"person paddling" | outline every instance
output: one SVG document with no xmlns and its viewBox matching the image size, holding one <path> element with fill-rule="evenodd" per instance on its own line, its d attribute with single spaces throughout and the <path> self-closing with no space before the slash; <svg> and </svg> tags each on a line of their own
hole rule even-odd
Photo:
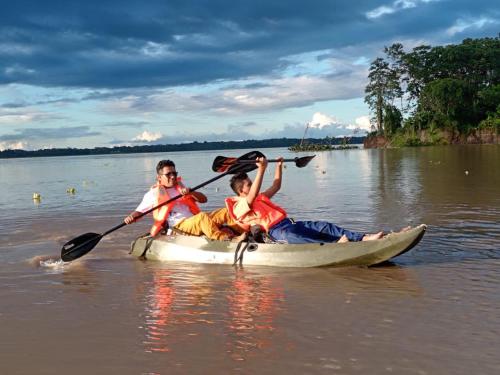
<svg viewBox="0 0 500 375">
<path fill-rule="evenodd" d="M 140 214 L 178 195 L 182 195 L 182 197 L 153 211 L 154 223 L 151 228 L 150 233 L 153 237 L 159 234 L 166 225 L 171 228 L 177 229 L 185 234 L 198 236 L 203 235 L 214 240 L 226 240 L 231 239 L 238 241 L 244 237 L 235 236 L 233 232 L 240 233 L 241 229 L 230 217 L 226 208 L 224 207 L 209 213 L 202 212 L 197 203 L 204 203 L 208 201 L 205 195 L 196 191 L 191 192 L 189 188 L 185 187 L 176 170 L 174 162 L 170 160 L 161 160 L 156 167 L 157 181 L 145 195 L 138 208 L 123 219 L 126 224 L 132 224 Z M 232 231 L 220 230 L 223 224 L 230 227 Z"/>
<path fill-rule="evenodd" d="M 258 167 L 256 176 L 253 182 L 246 173 L 238 173 L 231 178 L 230 185 L 237 196 L 226 198 L 225 201 L 230 217 L 236 221 L 242 228 L 248 231 L 252 225 L 257 225 L 267 232 L 271 239 L 277 242 L 283 242 L 293 244 L 307 243 L 365 241 L 378 239 L 383 236 L 383 232 L 368 234 L 350 231 L 325 221 L 295 221 L 287 217 L 286 211 L 271 201 L 272 197 L 280 190 L 282 181 L 283 158 L 279 158 L 275 171 L 273 184 L 266 190 L 260 193 L 263 177 L 268 164 L 266 158 L 257 158 L 256 163 Z"/>
</svg>

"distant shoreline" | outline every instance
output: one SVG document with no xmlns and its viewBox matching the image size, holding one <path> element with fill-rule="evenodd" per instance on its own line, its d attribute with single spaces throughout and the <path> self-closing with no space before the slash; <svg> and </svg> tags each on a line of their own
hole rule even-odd
<svg viewBox="0 0 500 375">
<path fill-rule="evenodd" d="M 134 146 L 98 147 L 90 149 L 91 148 L 56 148 L 31 151 L 21 150 L 8 150 L 0 151 L 0 159 L 40 157 L 91 155 L 124 154 L 165 152 L 188 151 L 218 150 L 241 149 L 250 148 L 255 149 L 281 147 L 289 147 L 300 143 L 302 139 L 294 138 L 272 138 L 274 139 L 234 141 L 229 141 L 195 142 L 179 144 L 148 145 Z M 320 144 L 324 142 L 324 139 L 308 138 L 303 141 L 314 144 Z M 362 144 L 366 137 L 352 137 L 351 143 L 356 144 Z M 333 138 L 328 140 L 333 144 L 341 144 L 343 138 Z"/>
</svg>

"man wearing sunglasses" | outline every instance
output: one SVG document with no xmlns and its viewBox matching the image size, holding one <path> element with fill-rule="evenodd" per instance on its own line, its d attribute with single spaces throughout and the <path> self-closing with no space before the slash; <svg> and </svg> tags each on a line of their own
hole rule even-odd
<svg viewBox="0 0 500 375">
<path fill-rule="evenodd" d="M 186 234 L 198 236 L 203 235 L 214 240 L 240 240 L 232 232 L 240 233 L 241 230 L 234 220 L 230 218 L 225 207 L 209 213 L 201 211 L 197 204 L 207 202 L 207 197 L 203 194 L 185 187 L 175 168 L 175 164 L 170 160 L 161 160 L 156 167 L 157 181 L 145 195 L 138 207 L 123 220 L 127 224 L 133 223 L 140 214 L 174 197 L 181 195 L 182 197 L 153 211 L 154 223 L 150 231 L 151 236 L 155 236 L 167 227 L 176 229 Z M 224 224 L 233 230 L 221 230 L 220 227 Z"/>
</svg>

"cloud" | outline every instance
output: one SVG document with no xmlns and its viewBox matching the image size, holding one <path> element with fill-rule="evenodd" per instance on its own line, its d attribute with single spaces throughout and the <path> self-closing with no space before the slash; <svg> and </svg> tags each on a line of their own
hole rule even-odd
<svg viewBox="0 0 500 375">
<path fill-rule="evenodd" d="M 143 121 L 117 121 L 115 122 L 111 122 L 103 124 L 104 127 L 112 127 L 110 128 L 119 127 L 129 127 L 133 128 L 142 127 L 150 124 L 149 122 Z"/>
<path fill-rule="evenodd" d="M 0 18 L 0 133 L 10 125 L 36 126 L 42 121 L 65 118 L 72 127 L 66 133 L 68 138 L 76 125 L 99 124 L 108 134 L 78 143 L 92 146 L 96 142 L 108 142 L 109 133 L 131 142 L 171 142 L 176 139 L 185 141 L 223 138 L 242 139 L 267 131 L 259 121 L 265 121 L 269 127 L 282 126 L 275 134 L 280 135 L 291 108 L 303 120 L 315 111 L 309 108 L 315 103 L 364 97 L 369 62 L 382 54 L 383 46 L 402 41 L 406 51 L 419 44 L 439 45 L 460 42 L 463 37 L 497 36 L 500 17 L 500 5 L 494 0 L 442 0 L 319 0 L 307 3 L 297 0 L 282 2 L 250 2 L 243 8 L 228 0 L 198 3 L 177 1 L 151 0 L 146 8 L 139 0 L 82 1 L 78 0 L 48 0 L 41 2 L 20 0 L 3 4 Z M 311 129 L 313 135 L 334 131 L 354 130 L 360 126 L 352 118 L 348 124 L 342 123 Z M 301 135 L 305 124 L 286 129 Z M 206 123 L 213 127 L 208 134 L 197 133 Z M 177 126 L 165 132 L 161 126 L 164 121 Z M 227 132 L 215 133 L 223 124 L 230 124 Z M 20 133 L 9 130 L 7 137 L 20 137 Z M 157 139 L 153 130 L 169 134 Z M 354 117 L 368 110 L 353 109 Z M 140 135 L 147 128 L 151 137 Z M 82 138 L 92 133 L 89 128 Z M 250 119 L 256 124 L 245 124 Z"/>
<path fill-rule="evenodd" d="M 111 99 L 103 105 L 105 110 L 116 113 L 145 114 L 160 112 L 186 112 L 207 111 L 214 115 L 228 116 L 237 114 L 267 112 L 289 108 L 306 106 L 317 102 L 338 99 L 350 99 L 363 96 L 367 78 L 367 67 L 362 65 L 356 65 L 348 59 L 330 58 L 330 63 L 335 66 L 337 71 L 342 71 L 342 74 L 310 75 L 304 75 L 267 79 L 265 84 L 249 84 L 244 81 L 224 87 L 209 88 L 203 93 L 194 90 L 191 94 L 188 87 L 180 92 L 170 90 L 156 91 L 151 95 L 131 95 L 123 98 Z"/>
<path fill-rule="evenodd" d="M 389 5 L 383 5 L 371 10 L 365 13 L 368 19 L 373 19 L 378 18 L 384 15 L 391 14 L 398 12 L 402 10 L 409 9 L 417 7 L 421 3 L 428 3 L 434 1 L 442 1 L 440 0 L 395 0 Z"/>
<path fill-rule="evenodd" d="M 156 141 L 162 138 L 164 136 L 159 132 L 155 132 L 157 133 L 146 131 L 145 131 L 133 138 L 132 141 L 139 142 L 146 142 L 148 143 Z"/>
<path fill-rule="evenodd" d="M 6 142 L 0 141 L 0 151 L 11 150 L 17 150 L 26 149 L 28 148 L 28 144 L 25 142 L 20 141 L 18 142 Z"/>
<path fill-rule="evenodd" d="M 337 119 L 321 113 L 319 112 L 315 112 L 311 120 L 307 125 L 311 128 L 317 128 L 321 129 L 326 126 L 334 125 L 338 123 Z"/>
<path fill-rule="evenodd" d="M 228 0 L 200 3 L 151 0 L 146 8 L 137 0 L 86 1 L 72 0 L 64 1 L 48 0 L 43 2 L 19 1 L 4 4 L 0 16 L 0 84 L 16 83 L 47 87 L 68 87 L 114 89 L 138 87 L 162 88 L 242 79 L 258 76 L 274 76 L 296 63 L 287 59 L 291 56 L 310 52 L 374 43 L 382 46 L 389 37 L 411 38 L 417 35 L 437 35 L 458 19 L 466 17 L 477 18 L 487 14 L 498 14 L 498 4 L 494 1 L 477 0 L 472 7 L 469 0 L 447 1 L 413 0 L 378 1 L 322 0 L 307 3 L 297 0 L 251 3 L 244 7 L 238 7 Z M 399 17 L 382 17 L 397 13 Z"/>
<path fill-rule="evenodd" d="M 238 131 L 254 128 L 257 126 L 257 123 L 253 121 L 248 121 L 246 122 L 242 122 L 234 124 L 231 124 L 227 126 L 228 132 L 231 133 L 240 132 Z"/>
<path fill-rule="evenodd" d="M 372 126 L 370 121 L 370 117 L 367 115 L 365 116 L 363 116 L 356 118 L 355 122 L 358 128 L 362 130 L 368 131 L 372 131 Z"/>
<path fill-rule="evenodd" d="M 226 131 L 216 132 L 199 132 L 179 131 L 168 136 L 154 137 L 150 137 L 156 139 L 149 141 L 134 138 L 133 143 L 168 144 L 174 144 L 198 141 L 198 142 L 209 141 L 235 141 L 255 139 L 286 138 L 302 138 L 304 134 L 306 125 L 298 123 L 294 124 L 286 124 L 279 129 L 267 130 L 265 133 L 255 134 L 248 133 L 247 129 L 258 125 L 252 123 L 251 126 L 243 126 L 235 124 L 228 125 Z M 335 120 L 327 125 L 309 128 L 307 132 L 307 137 L 315 138 L 336 137 L 350 135 L 359 135 L 360 126 L 353 126 L 345 123 L 341 123 Z M 129 145 L 130 142 L 119 140 L 115 140 L 109 143 L 115 145 Z M 320 114 L 322 118 L 331 120 L 335 117 L 322 114 Z M 155 134 L 159 136 L 160 132 Z"/>
<path fill-rule="evenodd" d="M 36 140 L 59 139 L 81 138 L 100 135 L 100 132 L 93 131 L 92 132 L 88 126 L 79 126 L 75 127 L 44 128 L 29 128 L 17 129 L 14 134 L 6 134 L 0 136 L 0 141 L 20 142 L 24 142 L 27 140 Z"/>
<path fill-rule="evenodd" d="M 27 123 L 36 121 L 41 122 L 49 120 L 59 119 L 63 117 L 58 115 L 46 113 L 29 108 L 23 108 L 23 111 L 15 108 L 22 108 L 18 105 L 12 103 L 0 107 L 0 124 L 14 125 Z"/>
<path fill-rule="evenodd" d="M 486 26 L 500 26 L 500 19 L 494 19 L 487 17 L 482 17 L 475 19 L 458 19 L 453 26 L 449 27 L 446 32 L 449 36 L 453 36 L 457 34 L 463 33 L 464 31 L 472 29 L 479 30 L 483 29 Z"/>
</svg>

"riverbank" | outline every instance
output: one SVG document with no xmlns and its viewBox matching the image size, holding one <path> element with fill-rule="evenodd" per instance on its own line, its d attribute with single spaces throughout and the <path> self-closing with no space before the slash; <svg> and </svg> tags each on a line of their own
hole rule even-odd
<svg viewBox="0 0 500 375">
<path fill-rule="evenodd" d="M 312 145 L 316 145 L 324 143 L 324 139 L 310 138 L 305 139 L 289 138 L 274 138 L 258 140 L 197 142 L 177 144 L 165 144 L 149 145 L 131 146 L 97 147 L 91 149 L 87 148 L 82 149 L 76 148 L 59 148 L 35 150 L 31 151 L 23 150 L 8 150 L 0 151 L 0 159 L 4 158 L 16 158 L 58 156 L 100 155 L 130 154 L 145 153 L 195 151 L 230 150 L 239 149 L 257 149 L 283 147 L 291 147 L 302 142 Z M 364 141 L 364 137 L 353 137 L 351 142 L 360 144 Z M 336 145 L 341 145 L 342 139 L 333 138 L 328 141 Z"/>
<path fill-rule="evenodd" d="M 406 133 L 398 133 L 392 136 L 376 135 L 367 136 L 363 144 L 365 148 L 390 148 L 420 146 L 445 145 L 485 144 L 500 144 L 500 134 L 495 129 L 474 129 L 467 133 L 461 133 L 455 130 L 433 130 L 425 129 L 412 134 Z"/>
</svg>

